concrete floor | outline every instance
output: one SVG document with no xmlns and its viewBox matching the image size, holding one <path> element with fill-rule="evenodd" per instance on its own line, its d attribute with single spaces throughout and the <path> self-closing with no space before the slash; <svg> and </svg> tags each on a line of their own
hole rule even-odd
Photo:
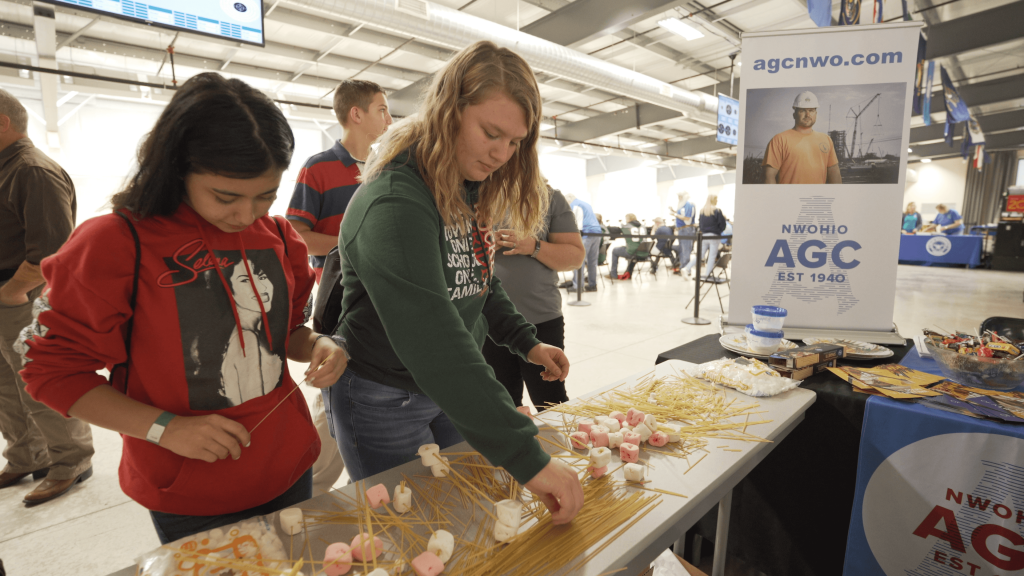
<svg viewBox="0 0 1024 576">
<path fill-rule="evenodd" d="M 116 475 L 121 451 L 120 437 L 114 433 L 93 427 L 96 452 L 94 460 L 95 476 L 58 500 L 27 510 L 20 501 L 35 483 L 27 481 L 0 491 L 0 556 L 11 576 L 46 576 L 70 571 L 86 576 L 101 576 L 135 563 L 135 556 L 159 545 L 147 512 L 121 493 Z M 701 315 L 713 324 L 697 327 L 679 322 L 693 312 L 683 308 L 692 294 L 693 284 L 680 277 L 659 275 L 657 280 L 645 275 L 643 284 L 636 280 L 599 283 L 599 292 L 583 294 L 593 305 L 585 307 L 563 306 L 566 320 L 566 352 L 573 364 L 566 385 L 570 398 L 653 366 L 658 353 L 715 332 L 719 315 L 717 301 L 707 300 Z M 895 321 L 904 337 L 918 334 L 922 328 L 939 326 L 945 329 L 971 329 L 990 316 L 1024 317 L 1024 274 L 981 270 L 899 266 Z M 729 567 L 730 574 L 754 574 L 739 565 Z M 304 367 L 292 366 L 292 374 L 300 374 Z M 311 398 L 316 391 L 303 390 Z M 338 484 L 348 481 L 344 475 Z"/>
</svg>

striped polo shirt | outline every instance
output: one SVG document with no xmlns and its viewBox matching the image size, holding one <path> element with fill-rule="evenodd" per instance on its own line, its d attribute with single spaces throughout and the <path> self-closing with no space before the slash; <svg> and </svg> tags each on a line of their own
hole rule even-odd
<svg viewBox="0 0 1024 576">
<path fill-rule="evenodd" d="M 311 227 L 312 231 L 337 237 L 344 214 L 349 202 L 359 185 L 358 178 L 362 163 L 353 158 L 340 142 L 335 142 L 332 148 L 312 156 L 306 161 L 297 178 L 294 191 L 286 215 L 287 219 L 304 223 Z M 310 256 L 310 262 L 315 271 L 318 283 L 321 276 L 325 260 L 325 256 Z"/>
</svg>

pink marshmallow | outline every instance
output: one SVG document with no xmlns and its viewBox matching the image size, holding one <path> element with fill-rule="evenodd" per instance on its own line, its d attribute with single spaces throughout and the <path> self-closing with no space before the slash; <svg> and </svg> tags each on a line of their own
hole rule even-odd
<svg viewBox="0 0 1024 576">
<path fill-rule="evenodd" d="M 341 576 L 347 573 L 351 569 L 352 557 L 350 545 L 339 542 L 328 546 L 325 552 L 324 563 L 324 573 L 328 576 Z"/>
<path fill-rule="evenodd" d="M 625 443 L 620 446 L 620 459 L 625 462 L 634 463 L 638 462 L 639 452 L 639 447 L 634 444 L 627 444 Z"/>
<path fill-rule="evenodd" d="M 391 500 L 386 487 L 382 483 L 368 488 L 365 493 L 370 506 L 370 507 L 375 509 L 379 507 L 383 504 L 388 504 Z"/>
<path fill-rule="evenodd" d="M 619 421 L 620 426 L 627 421 L 627 415 L 619 411 L 614 411 L 609 414 L 609 417 L 613 418 Z"/>
<path fill-rule="evenodd" d="M 634 408 L 630 408 L 627 414 L 627 421 L 630 426 L 635 426 L 640 423 L 644 421 L 645 417 L 644 413 Z"/>
<path fill-rule="evenodd" d="M 592 432 L 593 447 L 609 447 L 609 433 L 607 429 L 601 430 L 597 428 L 605 428 L 595 426 Z"/>
<path fill-rule="evenodd" d="M 592 428 L 596 423 L 591 419 L 583 419 L 578 424 L 578 431 L 583 432 L 590 433 Z"/>
<path fill-rule="evenodd" d="M 663 432 L 658 431 L 653 433 L 649 438 L 648 441 L 652 446 L 660 447 L 666 445 L 668 441 L 668 435 Z"/>
<path fill-rule="evenodd" d="M 623 445 L 630 444 L 638 447 L 641 442 L 641 436 L 638 432 L 628 431 L 623 434 Z"/>
<path fill-rule="evenodd" d="M 436 576 L 444 570 L 445 565 L 436 555 L 431 552 L 424 552 L 412 560 L 411 565 L 418 576 Z"/>
<path fill-rule="evenodd" d="M 355 537 L 352 542 L 351 546 L 352 557 L 357 561 L 362 561 L 371 559 L 380 555 L 383 551 L 383 543 L 381 539 L 377 537 L 373 537 L 372 547 L 371 551 L 371 544 L 369 540 L 369 533 L 363 533 Z"/>
<path fill-rule="evenodd" d="M 587 449 L 590 439 L 588 432 L 576 431 L 578 432 L 573 432 L 570 436 L 571 443 L 574 448 L 583 449 Z"/>
<path fill-rule="evenodd" d="M 600 468 L 589 468 L 592 478 L 596 479 L 601 477 L 607 473 L 608 467 L 607 465 Z"/>
</svg>

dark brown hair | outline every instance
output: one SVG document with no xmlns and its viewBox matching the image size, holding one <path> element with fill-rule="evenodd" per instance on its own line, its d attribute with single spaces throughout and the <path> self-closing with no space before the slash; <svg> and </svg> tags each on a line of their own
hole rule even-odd
<svg viewBox="0 0 1024 576">
<path fill-rule="evenodd" d="M 359 80 L 343 80 L 334 91 L 333 108 L 339 122 L 343 127 L 348 119 L 348 115 L 352 107 L 357 106 L 362 110 L 368 112 L 371 103 L 376 94 L 385 92 L 381 86 L 371 81 Z"/>
<path fill-rule="evenodd" d="M 184 178 L 188 173 L 210 173 L 236 178 L 255 178 L 274 168 L 285 170 L 289 165 L 295 144 L 291 128 L 278 106 L 264 94 L 240 80 L 225 78 L 216 73 L 204 73 L 194 76 L 184 83 L 161 114 L 152 131 L 147 135 L 138 152 L 138 167 L 125 188 L 112 197 L 113 210 L 126 208 L 139 217 L 174 214 L 186 194 Z"/>
</svg>

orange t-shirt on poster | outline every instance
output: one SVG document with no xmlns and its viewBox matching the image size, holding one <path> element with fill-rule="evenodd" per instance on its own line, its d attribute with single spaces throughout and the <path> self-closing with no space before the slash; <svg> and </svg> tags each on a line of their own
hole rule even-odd
<svg viewBox="0 0 1024 576">
<path fill-rule="evenodd" d="M 791 128 L 773 137 L 766 150 L 762 166 L 771 166 L 779 171 L 777 180 L 779 184 L 826 184 L 827 168 L 839 163 L 832 141 L 827 134 L 813 131 L 807 134 L 803 134 Z"/>
</svg>

